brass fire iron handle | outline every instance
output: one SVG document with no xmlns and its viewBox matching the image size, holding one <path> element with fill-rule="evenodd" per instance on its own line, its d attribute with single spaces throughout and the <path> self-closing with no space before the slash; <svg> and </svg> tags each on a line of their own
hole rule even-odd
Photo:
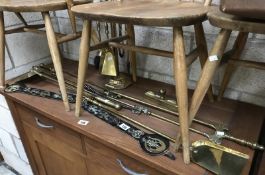
<svg viewBox="0 0 265 175">
<path fill-rule="evenodd" d="M 241 139 L 239 139 L 227 134 L 225 134 L 224 137 L 225 138 L 232 141 L 236 142 L 242 145 L 244 145 L 253 149 L 264 150 L 264 146 L 257 144 L 259 143 L 254 143 Z"/>
</svg>

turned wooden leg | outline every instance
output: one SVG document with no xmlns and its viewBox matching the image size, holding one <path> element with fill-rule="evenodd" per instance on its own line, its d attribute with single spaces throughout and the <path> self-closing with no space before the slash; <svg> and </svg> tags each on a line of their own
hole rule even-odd
<svg viewBox="0 0 265 175">
<path fill-rule="evenodd" d="M 129 59 L 131 67 L 130 66 L 132 73 L 132 78 L 135 83 L 137 79 L 136 64 L 136 53 L 133 51 L 129 51 Z M 128 45 L 131 46 L 135 46 L 135 35 L 134 26 L 130 24 L 128 24 L 127 27 L 127 33 L 129 37 L 128 41 Z"/>
<path fill-rule="evenodd" d="M 118 50 L 117 48 L 113 48 L 114 54 L 115 68 L 116 66 L 117 75 L 119 75 L 119 57 Z M 117 34 L 116 23 L 111 23 L 111 37 L 113 38 L 117 37 Z"/>
<path fill-rule="evenodd" d="M 81 39 L 79 54 L 80 54 L 79 62 L 78 75 L 77 89 L 76 106 L 75 113 L 76 117 L 79 117 L 81 112 L 81 106 L 83 95 L 83 91 L 86 75 L 86 73 L 88 65 L 89 50 L 90 46 L 91 30 L 91 21 L 85 20 L 83 24 L 82 38 Z"/>
<path fill-rule="evenodd" d="M 4 15 L 2 11 L 0 11 L 0 72 L 1 70 L 0 79 L 0 87 L 2 90 L 5 86 L 5 32 L 4 19 Z"/>
<path fill-rule="evenodd" d="M 231 32 L 232 31 L 228 30 L 222 29 L 219 34 L 214 45 L 212 50 L 211 50 L 209 58 L 207 60 L 203 69 L 199 80 L 196 88 L 192 97 L 192 99 L 189 114 L 189 123 L 191 124 L 197 112 L 208 89 L 210 85 L 215 72 L 218 66 L 219 65 L 225 49 L 227 45 Z"/>
<path fill-rule="evenodd" d="M 67 7 L 69 18 L 71 25 L 73 33 L 76 33 L 77 32 L 76 23 L 76 19 L 72 11 L 71 12 L 71 8 L 75 5 L 74 4 L 73 0 L 65 0 L 67 5 Z"/>
<path fill-rule="evenodd" d="M 47 37 L 49 47 L 55 70 L 59 85 L 63 100 L 63 101 L 66 111 L 70 111 L 70 108 L 67 95 L 63 73 L 62 67 L 60 54 L 58 45 L 55 34 L 53 28 L 49 12 L 43 12 L 42 14 L 44 19 Z"/>
<path fill-rule="evenodd" d="M 234 51 L 230 57 L 230 58 L 238 60 L 240 57 L 246 44 L 248 37 L 248 33 L 240 32 L 235 42 L 232 50 Z M 220 91 L 218 95 L 218 101 L 220 101 L 222 99 L 223 95 L 232 75 L 236 69 L 236 65 L 232 64 L 228 64 L 230 63 L 228 62 L 223 79 L 221 84 Z"/>
<path fill-rule="evenodd" d="M 183 31 L 181 27 L 174 27 L 173 32 L 173 37 L 174 59 L 174 72 L 176 84 L 176 95 L 179 108 L 180 131 L 181 133 L 182 138 L 183 154 L 183 158 L 185 163 L 188 164 L 190 163 L 190 158 L 189 139 L 189 135 L 188 108 L 188 99 L 187 78 L 187 70 L 186 65 L 185 50 L 183 34 Z"/>
<path fill-rule="evenodd" d="M 199 57 L 202 70 L 203 68 L 203 67 L 208 57 L 208 52 L 207 45 L 205 37 L 204 30 L 202 24 L 203 23 L 199 23 L 194 26 L 195 30 L 195 36 L 196 44 L 199 50 Z M 214 102 L 214 100 L 212 87 L 211 84 L 207 92 L 208 97 L 210 102 Z"/>
</svg>

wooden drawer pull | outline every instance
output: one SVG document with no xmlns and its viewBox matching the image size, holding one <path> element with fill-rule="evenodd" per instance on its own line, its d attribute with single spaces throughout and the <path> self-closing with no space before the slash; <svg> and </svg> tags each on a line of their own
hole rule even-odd
<svg viewBox="0 0 265 175">
<path fill-rule="evenodd" d="M 117 160 L 118 163 L 125 172 L 130 175 L 147 175 L 149 174 L 145 174 L 134 172 L 136 171 L 131 170 L 123 165 L 122 161 L 118 159 Z"/>
<path fill-rule="evenodd" d="M 35 119 L 37 126 L 41 128 L 50 129 L 54 128 L 54 126 L 50 125 L 46 125 L 41 123 L 39 119 L 36 117 L 35 118 Z"/>
</svg>

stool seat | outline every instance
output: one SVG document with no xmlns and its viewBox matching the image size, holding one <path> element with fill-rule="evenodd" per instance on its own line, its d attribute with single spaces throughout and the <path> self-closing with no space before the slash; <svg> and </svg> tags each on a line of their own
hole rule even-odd
<svg viewBox="0 0 265 175">
<path fill-rule="evenodd" d="M 22 12 L 40 12 L 51 11 L 62 10 L 67 9 L 67 5 L 65 0 L 1 0 L 0 3 L 0 11 Z M 74 5 L 77 5 L 92 2 L 92 0 L 74 0 Z"/>
<path fill-rule="evenodd" d="M 241 17 L 224 13 L 220 11 L 217 7 L 212 7 L 209 11 L 208 15 L 207 15 L 211 24 L 214 26 L 221 28 L 228 29 L 226 30 L 231 30 L 243 32 L 247 32 L 256 33 L 265 34 L 265 21 L 252 19 L 246 18 Z"/>
<path fill-rule="evenodd" d="M 123 23 L 128 23 L 136 25 L 161 26 L 185 26 L 200 22 L 205 20 L 207 14 L 208 8 L 201 3 L 187 2 L 180 2 L 176 0 L 165 0 L 161 1 L 155 0 L 122 0 L 120 1 L 112 1 L 82 5 L 73 7 L 72 10 L 77 16 L 88 19 L 102 21 L 109 21 Z"/>
</svg>

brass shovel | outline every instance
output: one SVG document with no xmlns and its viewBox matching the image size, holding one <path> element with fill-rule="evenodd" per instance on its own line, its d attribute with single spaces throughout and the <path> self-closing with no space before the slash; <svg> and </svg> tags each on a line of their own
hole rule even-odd
<svg viewBox="0 0 265 175">
<path fill-rule="evenodd" d="M 240 152 L 231 149 L 220 145 L 218 145 L 208 141 L 197 141 L 192 144 L 191 153 L 191 158 L 193 162 L 214 173 L 220 175 L 240 175 L 246 163 L 249 158 L 249 156 Z"/>
</svg>

